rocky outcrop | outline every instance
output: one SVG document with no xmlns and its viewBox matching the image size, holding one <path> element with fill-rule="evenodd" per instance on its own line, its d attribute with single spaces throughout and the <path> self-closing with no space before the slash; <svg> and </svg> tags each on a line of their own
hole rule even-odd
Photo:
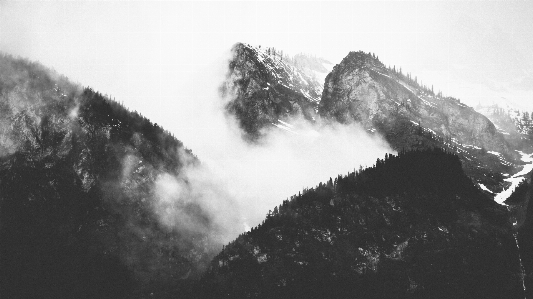
<svg viewBox="0 0 533 299">
<path fill-rule="evenodd" d="M 227 96 L 226 111 L 237 118 L 247 140 L 257 142 L 266 130 L 275 126 L 281 127 L 279 120 L 285 121 L 292 116 L 299 115 L 311 121 L 319 117 L 323 120 L 343 123 L 356 122 L 372 133 L 380 132 L 396 151 L 438 147 L 454 151 L 460 156 L 465 170 L 470 177 L 493 192 L 498 192 L 509 186 L 502 175 L 516 172 L 520 167 L 517 143 L 504 136 L 489 119 L 451 97 L 444 97 L 421 85 L 409 75 L 383 65 L 375 55 L 362 52 L 352 52 L 326 76 L 322 85 L 321 76 L 328 65 L 326 60 L 298 54 L 292 58 L 283 56 L 270 48 L 263 49 L 237 43 L 234 47 L 227 77 L 222 87 L 223 94 Z"/>
<path fill-rule="evenodd" d="M 232 49 L 233 56 L 229 64 L 229 69 L 226 80 L 222 87 L 222 93 L 229 100 L 226 105 L 227 112 L 235 116 L 243 130 L 245 138 L 249 140 L 258 140 L 262 135 L 262 130 L 268 129 L 280 119 L 284 119 L 290 116 L 300 115 L 309 120 L 313 120 L 316 114 L 316 109 L 321 96 L 322 86 L 313 74 L 311 66 L 304 66 L 310 63 L 300 58 L 296 60 L 276 54 L 275 50 L 257 48 L 249 45 L 238 43 Z"/>
<path fill-rule="evenodd" d="M 361 123 L 367 128 L 377 127 L 380 123 L 393 121 L 400 116 L 404 116 L 413 122 L 433 131 L 440 135 L 456 139 L 459 143 L 480 147 L 490 151 L 509 153 L 509 146 L 490 120 L 457 100 L 449 97 L 435 96 L 430 90 L 425 90 L 402 74 L 386 68 L 380 61 L 369 54 L 361 52 L 351 52 L 340 64 L 336 65 L 331 73 L 327 76 L 319 110 L 321 116 L 335 119 L 340 122 L 356 121 Z"/>
<path fill-rule="evenodd" d="M 386 67 L 373 55 L 362 52 L 351 52 L 333 70 L 326 78 L 322 98 L 317 111 L 322 118 L 331 119 L 343 123 L 358 122 L 371 132 L 377 131 L 385 137 L 392 147 L 398 150 L 404 150 L 435 146 L 452 150 L 460 156 L 465 170 L 471 178 L 496 192 L 500 191 L 508 185 L 500 174 L 515 172 L 520 166 L 519 155 L 505 139 L 490 120 L 470 107 L 463 104 L 457 99 L 436 94 L 429 88 L 421 85 L 409 75 Z M 420 136 L 421 131 L 430 135 Z"/>
</svg>

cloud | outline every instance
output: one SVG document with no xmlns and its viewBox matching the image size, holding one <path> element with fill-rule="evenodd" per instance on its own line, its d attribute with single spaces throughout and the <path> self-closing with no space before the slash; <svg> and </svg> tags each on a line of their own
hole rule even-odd
<svg viewBox="0 0 533 299">
<path fill-rule="evenodd" d="M 179 175 L 174 175 L 164 172 L 158 175 L 154 185 L 154 199 L 153 206 L 160 222 L 168 228 L 176 230 L 185 235 L 203 235 L 208 236 L 210 241 L 216 244 L 224 244 L 244 230 L 239 225 L 242 221 L 240 211 L 237 202 L 228 190 L 228 185 L 217 177 L 205 166 L 201 164 L 190 164 L 180 171 Z M 179 150 L 180 159 L 188 159 L 188 155 L 184 150 Z"/>
<path fill-rule="evenodd" d="M 187 102 L 172 109 L 163 105 L 157 107 L 160 111 L 174 115 L 173 121 L 163 124 L 199 156 L 200 164 L 186 151 L 178 150 L 174 153 L 184 165 L 177 174 L 170 172 L 162 165 L 148 163 L 136 148 L 146 142 L 140 134 L 133 135 L 131 146 L 123 144 L 121 150 L 122 171 L 119 180 L 103 183 L 104 198 L 116 211 L 124 216 L 124 227 L 118 228 L 117 239 L 126 244 L 121 254 L 127 265 L 164 264 L 164 258 L 156 256 L 146 257 L 143 252 L 151 250 L 150 244 L 159 243 L 177 248 L 192 261 L 202 260 L 203 265 L 226 243 L 262 221 L 267 213 L 285 199 L 307 187 L 312 187 L 333 177 L 352 171 L 360 165 L 370 165 L 391 150 L 379 136 L 371 136 L 356 124 L 344 125 L 322 121 L 311 123 L 297 117 L 286 120 L 285 127 L 290 127 L 289 132 L 272 126 L 258 145 L 243 141 L 240 128 L 233 117 L 225 113 L 224 106 L 228 99 L 221 98 L 219 88 L 225 78 L 230 54 L 229 50 L 209 61 L 202 61 L 188 79 L 192 92 L 183 94 L 164 94 L 169 97 L 182 97 Z M 9 116 L 0 118 L 0 155 L 11 154 L 21 146 L 14 141 L 29 139 L 34 143 L 38 136 L 12 136 L 13 131 L 19 134 L 31 133 L 25 120 L 16 116 L 31 119 L 30 125 L 38 128 L 43 119 L 52 119 L 49 124 L 63 124 L 57 130 L 67 132 L 81 129 L 77 121 L 81 88 L 77 85 L 70 85 L 65 78 L 38 66 L 39 72 L 52 78 L 46 86 L 36 86 L 50 91 L 52 102 L 39 96 L 31 87 L 29 74 L 10 69 L 4 60 L 0 75 L 0 81 L 14 85 L 3 92 L 4 102 L 9 109 Z M 74 168 L 88 191 L 95 181 L 84 163 L 91 154 L 82 149 L 79 162 Z M 65 111 L 57 111 L 48 107 L 67 98 L 75 98 L 67 106 Z M 157 217 L 159 227 L 146 224 L 143 217 L 147 209 Z M 178 233 L 179 239 L 170 239 L 161 226 Z M 68 154 L 70 141 L 67 133 L 61 145 Z M 24 127 L 19 130 L 12 126 L 17 124 Z M 112 237 L 110 248 L 117 241 Z M 60 114 L 62 121 L 53 118 Z M 177 272 L 184 275 L 185 268 Z M 105 127 L 107 134 L 111 128 Z"/>
<path fill-rule="evenodd" d="M 358 169 L 360 165 L 371 166 L 376 160 L 393 151 L 380 136 L 369 134 L 356 123 L 343 125 L 322 120 L 312 123 L 297 117 L 285 121 L 284 127 L 291 130 L 285 130 L 272 126 L 258 144 L 251 144 L 242 139 L 242 133 L 234 117 L 225 113 L 224 104 L 230 99 L 221 97 L 218 90 L 226 76 L 228 56 L 202 68 L 190 79 L 196 92 L 190 99 L 187 108 L 195 114 L 194 118 L 177 119 L 173 130 L 176 136 L 192 149 L 201 161 L 200 165 L 191 165 L 181 170 L 178 176 L 161 175 L 155 184 L 158 203 L 156 208 L 161 222 L 167 225 L 182 225 L 185 230 L 201 230 L 209 228 L 200 221 L 183 214 L 188 202 L 195 202 L 210 220 L 211 228 L 215 228 L 221 239 L 226 243 L 250 227 L 258 225 L 269 211 L 289 197 L 308 187 L 313 187 L 333 177 Z"/>
</svg>

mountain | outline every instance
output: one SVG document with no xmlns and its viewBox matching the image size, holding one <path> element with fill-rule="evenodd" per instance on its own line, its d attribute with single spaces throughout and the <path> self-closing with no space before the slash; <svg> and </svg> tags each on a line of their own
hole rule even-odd
<svg viewBox="0 0 533 299">
<path fill-rule="evenodd" d="M 445 97 L 429 88 L 421 85 L 409 74 L 405 75 L 399 70 L 387 68 L 380 61 L 369 54 L 361 52 L 351 52 L 326 78 L 325 87 L 319 109 L 319 114 L 324 117 L 332 118 L 340 122 L 356 121 L 368 129 L 380 131 L 394 148 L 401 150 L 415 147 L 421 142 L 414 137 L 418 126 L 443 139 L 439 147 L 452 148 L 461 158 L 466 173 L 476 182 L 495 192 L 501 191 L 506 185 L 501 175 L 516 172 L 521 166 L 518 153 L 489 119 L 452 97 Z"/>
<path fill-rule="evenodd" d="M 167 197 L 172 195 L 172 181 L 185 191 L 191 185 L 183 175 L 184 169 L 198 167 L 201 163 L 183 144 L 169 133 L 136 112 L 132 112 L 94 90 L 70 83 L 68 79 L 36 63 L 6 55 L 0 56 L 0 298 L 128 298 L 143 297 L 166 286 L 183 283 L 184 279 L 198 276 L 221 247 L 218 236 L 224 229 L 214 223 L 209 212 L 191 196 L 185 200 L 173 201 Z"/>
<path fill-rule="evenodd" d="M 362 125 L 368 132 L 381 134 L 396 151 L 437 147 L 453 150 L 461 159 L 465 172 L 489 194 L 497 194 L 512 185 L 504 179 L 518 172 L 524 164 L 518 151 L 533 152 L 532 142 L 518 143 L 496 127 L 490 119 L 452 97 L 446 97 L 419 83 L 418 79 L 395 68 L 388 68 L 373 54 L 361 52 L 351 52 L 327 75 L 323 84 L 307 80 L 307 85 L 277 78 L 300 78 L 305 72 L 303 67 L 291 67 L 289 62 L 284 62 L 282 67 L 274 67 L 282 61 L 273 59 L 262 50 L 243 44 L 236 44 L 223 90 L 232 90 L 233 96 L 227 104 L 227 112 L 236 116 L 240 123 L 246 137 L 250 140 L 260 140 L 262 130 L 275 127 L 289 130 L 291 116 L 300 116 L 312 122 L 319 118 L 325 121 L 344 123 L 356 122 Z M 320 99 L 308 96 L 310 88 L 319 91 L 318 84 L 324 86 Z M 280 82 L 284 92 L 272 91 L 273 82 Z M 287 109 L 280 109 L 284 102 Z"/>
<path fill-rule="evenodd" d="M 325 59 L 302 54 L 289 57 L 277 49 L 236 44 L 221 91 L 226 101 L 226 111 L 236 117 L 248 142 L 260 144 L 267 130 L 288 129 L 294 116 L 310 122 L 360 123 L 370 134 L 380 134 L 401 154 L 385 156 L 375 166 L 332 179 L 299 193 L 271 211 L 262 224 L 243 234 L 219 251 L 227 239 L 226 224 L 240 220 L 235 214 L 217 208 L 219 193 L 207 205 L 189 172 L 203 169 L 200 160 L 176 138 L 156 124 L 90 88 L 80 86 L 35 62 L 0 54 L 0 298 L 196 298 L 243 297 L 422 298 L 523 298 L 522 282 L 532 285 L 531 209 L 531 181 L 527 173 L 533 168 L 530 143 L 519 134 L 521 142 L 516 143 L 484 116 L 454 99 L 437 93 L 398 70 L 385 67 L 375 55 L 354 51 L 333 68 Z M 517 190 L 507 198 L 507 207 L 495 204 L 493 194 L 512 184 Z"/>
<path fill-rule="evenodd" d="M 460 143 L 484 148 L 488 150 L 509 153 L 509 147 L 502 135 L 497 132 L 494 126 L 487 118 L 476 112 L 471 108 L 450 97 L 443 97 L 426 88 L 421 88 L 419 84 L 400 72 L 392 71 L 384 66 L 379 60 L 363 52 L 351 52 L 336 66 L 326 79 L 324 92 L 320 104 L 319 111 L 321 115 L 333 118 L 340 122 L 357 121 L 366 128 L 370 129 L 375 126 L 379 128 L 395 124 L 399 118 L 405 117 L 438 134 L 456 139 Z"/>
<path fill-rule="evenodd" d="M 518 148 L 523 147 L 527 149 L 533 139 L 533 121 L 529 112 L 523 111 L 508 103 L 499 104 L 483 105 L 480 103 L 475 107 L 477 111 L 486 116 L 494 123 L 498 130 L 498 131 L 502 133 L 508 142 Z"/>
<path fill-rule="evenodd" d="M 256 141 L 263 135 L 262 131 L 275 125 L 283 127 L 283 123 L 277 122 L 295 115 L 301 115 L 306 119 L 311 120 L 315 118 L 322 91 L 323 84 L 318 80 L 326 75 L 331 64 L 326 60 L 302 54 L 297 55 L 292 58 L 283 55 L 280 51 L 273 48 L 266 48 L 254 47 L 250 45 L 238 43 L 232 48 L 232 58 L 230 62 L 227 77 L 222 87 L 223 94 L 230 99 L 226 105 L 227 111 L 236 116 L 247 140 Z"/>
<path fill-rule="evenodd" d="M 271 73 L 262 77 L 276 77 L 279 70 L 262 66 L 263 62 L 255 56 L 233 56 L 225 86 L 232 86 L 234 95 L 226 109 L 239 120 L 245 136 L 253 135 L 252 141 L 260 141 L 261 135 L 243 125 L 243 121 L 268 129 L 270 123 L 281 129 L 290 129 L 291 116 L 302 117 L 310 122 L 358 123 L 370 133 L 382 135 L 396 151 L 411 157 L 403 161 L 401 170 L 382 165 L 392 163 L 387 157 L 373 168 L 328 182 L 296 196 L 269 214 L 263 224 L 230 243 L 215 259 L 201 283 L 201 288 L 218 292 L 203 295 L 264 298 L 275 297 L 348 297 L 362 291 L 362 298 L 414 297 L 421 298 L 501 298 L 524 297 L 521 285 L 522 277 L 526 288 L 532 284 L 531 230 L 530 182 L 532 143 L 528 135 L 531 120 L 524 114 L 481 113 L 452 97 L 446 97 L 399 69 L 387 67 L 372 53 L 351 52 L 325 77 L 322 95 L 316 106 L 316 113 L 310 117 L 296 109 L 286 113 L 269 113 L 277 103 L 262 99 L 260 109 L 250 109 L 251 104 L 238 112 L 232 108 L 232 101 L 239 101 L 245 93 L 232 77 L 234 60 L 240 61 L 241 71 L 248 74 L 247 81 L 267 82 L 253 72 L 247 72 L 248 64 L 257 65 Z M 428 252 L 441 253 L 457 246 L 469 249 L 445 258 L 433 256 L 427 258 L 429 265 L 414 271 L 423 264 L 415 258 L 429 249 L 421 249 L 408 260 L 400 258 L 403 263 L 387 263 L 388 259 L 395 260 L 412 241 L 413 237 L 388 242 L 382 231 L 389 223 L 383 224 L 381 218 L 390 219 L 384 207 L 386 202 L 395 207 L 405 204 L 411 208 L 400 208 L 405 216 L 391 226 L 412 228 L 428 219 L 439 219 L 437 228 L 425 225 L 424 229 L 455 235 L 441 240 L 435 236 L 432 240 L 444 247 Z M 462 178 L 450 185 L 428 172 L 448 170 L 448 166 L 424 156 L 433 151 L 442 151 L 457 155 L 446 162 L 454 165 L 453 177 Z M 325 225 L 322 221 L 330 218 L 340 196 L 337 191 L 347 187 L 351 193 L 339 216 Z M 507 254 L 508 268 L 502 272 L 490 263 L 502 254 Z M 362 228 L 354 226 L 350 232 L 342 231 L 335 220 L 358 221 Z M 359 254 L 346 244 L 356 244 L 370 234 L 381 247 L 371 243 L 357 248 Z M 475 230 L 474 234 L 465 233 L 461 228 L 453 232 L 442 222 L 451 220 L 446 225 L 463 223 Z M 482 289 L 477 289 L 477 283 L 463 284 L 484 272 L 495 274 L 477 277 L 477 281 L 487 280 Z M 478 249 L 503 245 L 507 248 L 500 253 L 482 252 Z M 498 275 L 505 275 L 507 289 L 494 290 L 487 286 L 499 285 L 502 280 Z M 334 236 L 353 241 L 334 245 L 333 230 L 340 232 Z M 416 175 L 404 177 L 414 169 L 428 178 L 422 182 Z M 256 99 L 254 93 L 247 93 L 245 99 L 250 104 Z M 421 198 L 432 198 L 429 205 L 418 206 Z M 505 201 L 505 207 L 499 207 L 491 200 Z M 348 281 L 357 285 L 344 293 Z M 360 270 L 361 261 L 374 265 Z M 381 271 L 375 266 L 377 260 L 384 261 Z M 354 260 L 360 262 L 347 270 L 343 264 L 352 265 Z M 482 229 L 479 223 L 488 224 L 492 229 Z M 426 278 L 414 278 L 413 271 Z M 247 45 L 239 44 L 235 47 L 249 49 Z M 443 276 L 432 275 L 431 268 Z M 365 185 L 376 186 L 370 192 Z M 428 191 L 426 186 L 434 186 L 434 191 Z M 379 171 L 375 169 L 388 169 L 390 173 Z M 361 206 L 370 206 L 361 212 Z M 294 93 L 298 90 L 287 85 Z"/>
<path fill-rule="evenodd" d="M 402 152 L 397 156 L 388 155 L 373 167 L 328 181 L 292 197 L 270 212 L 264 222 L 230 243 L 219 253 L 202 279 L 198 288 L 201 298 L 468 298 L 523 298 L 520 264 L 512 227 L 505 209 L 475 187 L 463 171 L 458 156 L 439 149 Z"/>
</svg>

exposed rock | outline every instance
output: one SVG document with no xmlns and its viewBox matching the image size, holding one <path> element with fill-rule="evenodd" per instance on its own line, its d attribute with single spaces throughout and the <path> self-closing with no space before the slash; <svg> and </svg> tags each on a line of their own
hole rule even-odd
<svg viewBox="0 0 533 299">
<path fill-rule="evenodd" d="M 226 106 L 227 111 L 238 119 L 247 140 L 258 142 L 265 131 L 276 126 L 284 128 L 281 122 L 292 116 L 300 115 L 312 122 L 319 116 L 324 120 L 344 123 L 357 122 L 370 132 L 382 134 L 395 150 L 406 150 L 439 147 L 454 151 L 460 156 L 465 170 L 474 181 L 488 188 L 489 192 L 498 192 L 509 186 L 501 174 L 516 172 L 520 164 L 516 143 L 504 136 L 489 119 L 453 98 L 436 95 L 428 88 L 419 84 L 412 77 L 386 67 L 373 55 L 360 52 L 352 52 L 326 76 L 324 84 L 319 83 L 320 77 L 330 64 L 326 60 L 298 54 L 294 58 L 282 57 L 270 48 L 263 49 L 244 44 L 236 44 L 233 49 L 233 57 L 230 62 L 228 75 L 221 91 L 230 99 Z"/>
<path fill-rule="evenodd" d="M 294 61 L 289 58 L 283 58 L 270 49 L 262 49 L 239 43 L 233 47 L 233 57 L 229 64 L 229 70 L 226 81 L 222 87 L 222 92 L 230 101 L 225 105 L 228 113 L 235 115 L 243 129 L 245 138 L 252 141 L 258 140 L 262 135 L 262 130 L 271 128 L 273 124 L 290 116 L 300 115 L 309 120 L 313 120 L 316 115 L 316 110 L 322 91 L 322 83 L 319 83 L 313 74 L 313 70 L 308 67 L 298 65 L 298 63 L 303 64 L 304 60 L 300 58 Z"/>
<path fill-rule="evenodd" d="M 333 70 L 326 78 L 325 87 L 319 107 L 320 116 L 333 118 L 342 123 L 353 121 L 361 122 L 366 128 L 379 127 L 379 123 L 394 121 L 394 119 L 403 116 L 443 136 L 454 138 L 461 143 L 481 147 L 487 150 L 511 154 L 508 144 L 489 119 L 453 98 L 437 96 L 421 88 L 401 74 L 393 72 L 384 66 L 380 61 L 368 54 L 361 52 L 351 52 L 341 63 L 335 66 Z"/>
<path fill-rule="evenodd" d="M 379 131 L 396 150 L 406 150 L 419 148 L 436 147 L 446 148 L 455 152 L 461 157 L 465 171 L 475 181 L 489 187 L 494 192 L 498 192 L 509 185 L 500 174 L 516 172 L 520 167 L 519 155 L 489 119 L 454 98 L 437 95 L 427 87 L 420 85 L 408 75 L 386 67 L 373 55 L 362 52 L 350 52 L 333 70 L 327 77 L 318 110 L 321 117 L 335 120 L 342 123 L 357 122 L 361 124 L 370 132 Z M 424 136 L 421 132 L 430 133 Z"/>
</svg>

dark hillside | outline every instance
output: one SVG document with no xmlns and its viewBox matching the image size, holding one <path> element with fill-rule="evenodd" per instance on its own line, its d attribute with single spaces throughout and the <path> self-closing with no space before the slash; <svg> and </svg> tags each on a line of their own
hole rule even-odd
<svg viewBox="0 0 533 299">
<path fill-rule="evenodd" d="M 458 156 L 436 149 L 401 153 L 397 156 L 388 156 L 373 167 L 333 179 L 300 193 L 273 210 L 262 224 L 228 244 L 212 263 L 210 269 L 201 282 L 201 298 L 492 298 L 523 298 L 517 252 L 506 210 L 481 193 L 471 182 L 462 170 Z"/>
<path fill-rule="evenodd" d="M 192 201 L 179 206 L 191 219 L 202 224 L 205 230 L 188 230 L 177 225 L 169 227 L 159 220 L 157 195 L 154 191 L 154 183 L 163 173 L 177 177 L 183 167 L 199 164 L 198 160 L 172 135 L 136 112 L 131 112 L 115 102 L 89 88 L 82 88 L 38 64 L 1 54 L 0 62 L 0 298 L 124 298 L 141 297 L 168 284 L 177 285 L 184 279 L 197 276 L 221 246 L 210 237 L 219 231 L 201 206 Z"/>
<path fill-rule="evenodd" d="M 522 183 L 520 183 L 511 196 L 507 200 L 505 203 L 509 206 L 510 211 L 513 213 L 516 231 L 517 245 L 519 246 L 520 256 L 524 271 L 524 280 L 526 292 L 526 298 L 533 298 L 533 205 L 531 205 L 533 193 L 533 186 L 531 182 L 531 172 Z"/>
</svg>

